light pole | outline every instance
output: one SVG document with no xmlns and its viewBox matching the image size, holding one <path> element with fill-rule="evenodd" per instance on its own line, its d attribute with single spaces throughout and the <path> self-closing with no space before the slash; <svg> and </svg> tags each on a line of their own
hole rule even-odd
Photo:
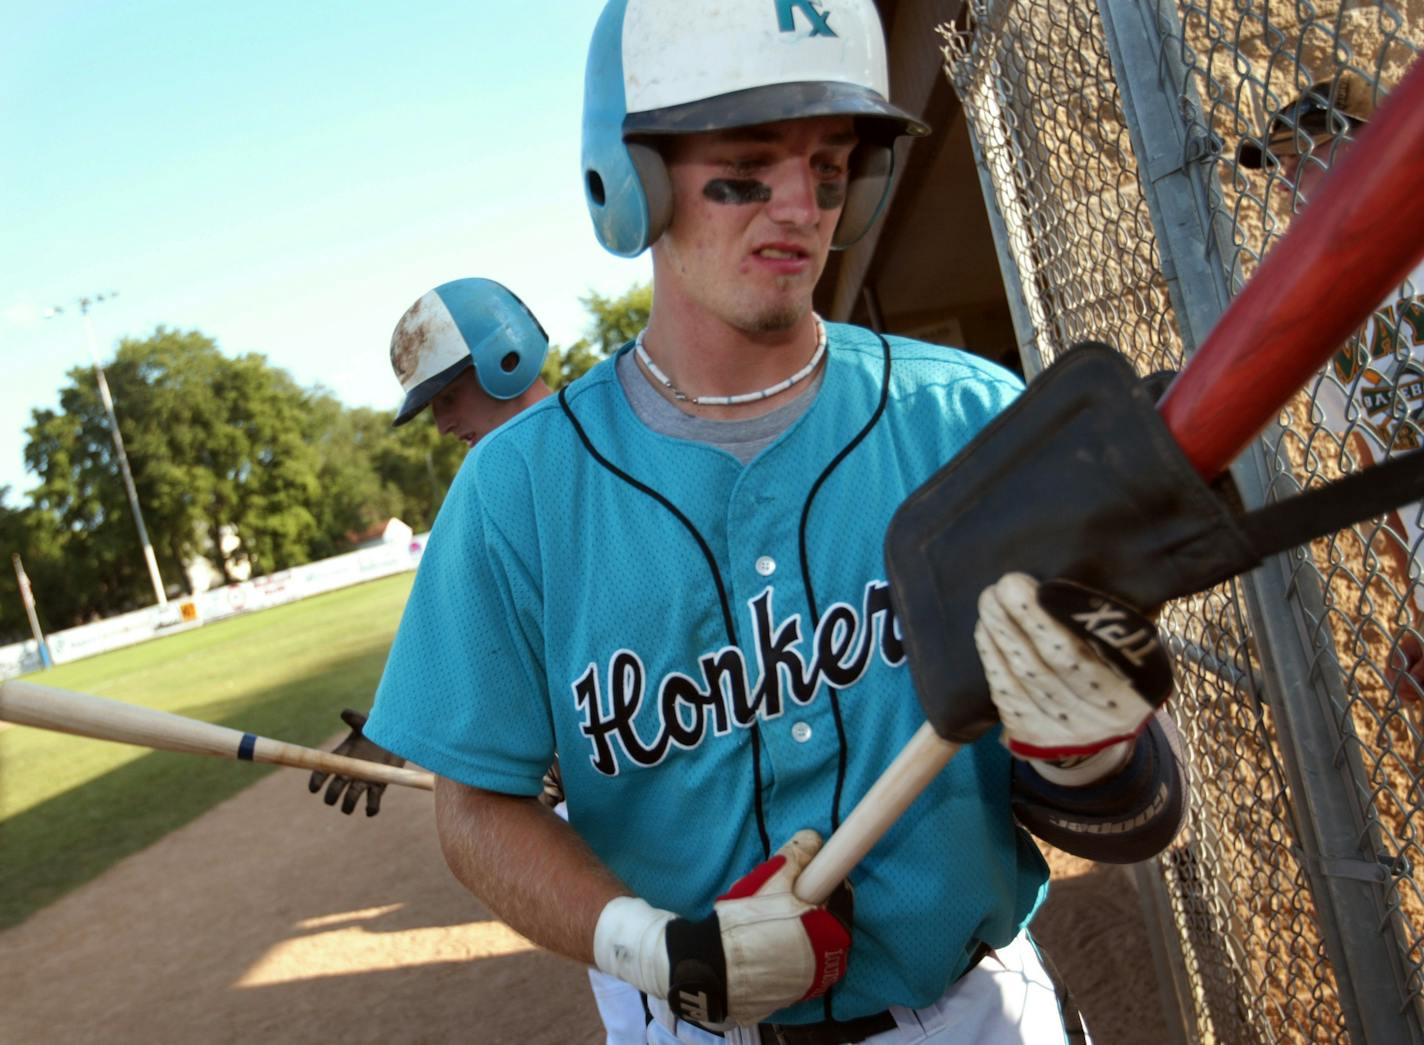
<svg viewBox="0 0 1424 1045">
<path fill-rule="evenodd" d="M 153 588 L 159 605 L 166 606 L 167 600 L 155 556 L 143 519 L 138 498 L 105 374 L 100 362 L 89 312 L 91 306 L 117 296 L 117 290 L 104 294 L 97 294 L 92 297 L 81 297 L 76 302 L 81 314 L 86 340 L 102 402 L 106 412 L 122 475 L 140 539 Z M 47 319 L 64 312 L 63 307 L 55 306 L 45 313 Z"/>
<path fill-rule="evenodd" d="M 38 620 L 31 584 L 23 566 L 20 554 L 16 551 L 12 556 L 12 562 L 16 575 L 19 589 L 41 660 L 42 667 L 47 669 L 54 665 Z"/>
</svg>

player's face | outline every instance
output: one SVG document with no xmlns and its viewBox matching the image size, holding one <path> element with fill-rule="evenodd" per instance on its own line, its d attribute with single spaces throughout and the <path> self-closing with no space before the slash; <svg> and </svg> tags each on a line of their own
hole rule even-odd
<svg viewBox="0 0 1424 1045">
<path fill-rule="evenodd" d="M 438 432 L 461 440 L 471 447 L 483 436 L 519 412 L 518 400 L 501 400 L 491 397 L 480 388 L 475 372 L 472 368 L 463 371 L 431 400 L 430 405 Z"/>
<path fill-rule="evenodd" d="M 672 187 L 673 213 L 669 226 L 654 248 L 660 290 L 672 279 L 681 295 L 737 329 L 760 333 L 790 329 L 810 311 L 812 291 L 825 265 L 834 232 L 846 199 L 848 161 L 857 140 L 850 117 L 821 117 L 778 122 L 742 129 L 670 138 L 664 152 Z"/>
</svg>

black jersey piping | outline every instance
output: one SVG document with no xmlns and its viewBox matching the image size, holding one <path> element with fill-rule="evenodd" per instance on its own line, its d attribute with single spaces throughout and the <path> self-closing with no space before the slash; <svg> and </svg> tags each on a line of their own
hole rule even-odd
<svg viewBox="0 0 1424 1045">
<path fill-rule="evenodd" d="M 812 503 L 824 483 L 839 465 L 869 433 L 878 422 L 887 407 L 891 367 L 891 349 L 885 337 L 877 333 L 883 350 L 883 369 L 879 403 L 866 424 L 834 457 L 813 483 L 804 503 L 798 528 L 798 547 L 801 573 L 811 617 L 813 635 L 819 623 L 820 616 L 810 572 L 807 545 L 807 530 Z M 827 686 L 837 735 L 837 772 L 831 811 L 832 834 L 840 827 L 840 807 L 848 759 L 848 748 L 839 701 L 839 692 L 836 688 Z M 833 1002 L 837 992 L 834 988 L 827 991 L 823 999 L 824 1020 L 834 1021 Z"/>
<path fill-rule="evenodd" d="M 726 589 L 713 553 L 703 536 L 681 510 L 662 494 L 620 469 L 601 454 L 595 447 L 569 405 L 566 385 L 559 393 L 559 404 L 586 450 L 595 461 L 615 476 L 656 501 L 669 511 L 691 535 L 701 551 L 711 573 L 717 592 L 729 643 L 734 646 L 738 645 L 735 626 Z M 762 790 L 759 723 L 754 721 L 750 730 L 756 822 L 764 859 L 770 856 L 770 844 L 762 801 Z"/>
<path fill-rule="evenodd" d="M 798 543 L 801 572 L 811 617 L 813 635 L 819 623 L 819 613 L 809 566 L 807 543 L 807 530 L 812 503 L 825 482 L 839 465 L 865 438 L 883 415 L 888 402 L 891 368 L 891 349 L 884 335 L 877 334 L 883 349 L 883 369 L 879 403 L 866 424 L 832 459 L 813 484 L 803 505 L 798 532 Z M 848 751 L 837 688 L 828 687 L 838 742 L 838 762 L 831 814 L 832 832 L 840 827 L 840 808 L 847 765 Z"/>
</svg>

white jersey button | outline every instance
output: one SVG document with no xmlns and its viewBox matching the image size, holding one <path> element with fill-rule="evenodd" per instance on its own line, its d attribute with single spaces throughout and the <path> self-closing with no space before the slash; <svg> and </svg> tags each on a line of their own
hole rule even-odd
<svg viewBox="0 0 1424 1045">
<path fill-rule="evenodd" d="M 776 564 L 774 559 L 769 556 L 762 555 L 756 560 L 755 567 L 758 573 L 764 576 L 770 576 L 776 570 Z"/>
<path fill-rule="evenodd" d="M 811 738 L 812 733 L 812 729 L 810 725 L 803 721 L 798 721 L 792 726 L 791 733 L 793 739 L 802 744 Z"/>
</svg>

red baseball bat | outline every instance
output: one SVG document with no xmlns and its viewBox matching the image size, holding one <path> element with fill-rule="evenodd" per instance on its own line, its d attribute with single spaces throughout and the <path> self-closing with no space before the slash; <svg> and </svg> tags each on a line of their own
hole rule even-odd
<svg viewBox="0 0 1424 1045">
<path fill-rule="evenodd" d="M 1419 178 L 1424 148 L 1424 63 L 1419 63 L 1381 106 L 1353 146 L 1324 180 L 1318 197 L 1299 215 L 1173 382 L 1159 404 L 1165 423 L 1199 475 L 1208 480 L 1220 473 L 1424 257 L 1424 188 Z M 927 721 L 883 773 L 796 881 L 795 894 L 807 902 L 822 902 L 951 759 L 960 745 L 939 736 Z"/>
<path fill-rule="evenodd" d="M 1320 190 L 1268 254 L 1256 274 L 1231 303 L 1163 397 L 1158 407 L 1182 450 L 1202 477 L 1209 480 L 1226 468 L 1294 393 L 1304 386 L 1390 292 L 1403 283 L 1424 253 L 1424 65 L 1416 61 L 1410 73 L 1380 106 L 1355 143 L 1331 169 Z"/>
</svg>

